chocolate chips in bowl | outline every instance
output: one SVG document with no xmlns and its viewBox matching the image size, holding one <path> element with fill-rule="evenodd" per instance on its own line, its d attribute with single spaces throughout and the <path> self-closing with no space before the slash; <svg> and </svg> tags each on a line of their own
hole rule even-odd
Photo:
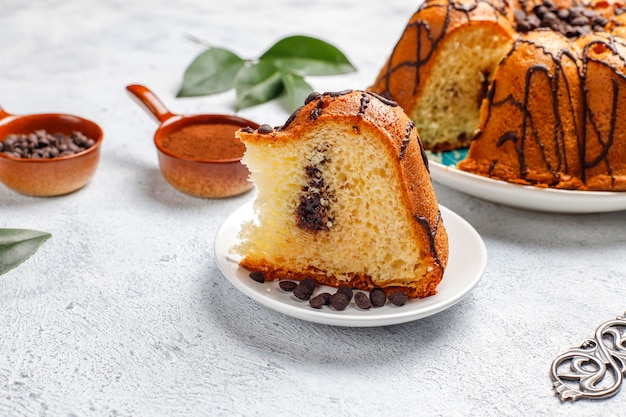
<svg viewBox="0 0 626 417">
<path fill-rule="evenodd" d="M 4 138 L 0 143 L 0 151 L 7 155 L 18 158 L 39 159 L 47 159 L 59 157 L 70 156 L 84 151 L 95 145 L 95 140 L 87 137 L 81 131 L 73 131 L 69 136 L 62 133 L 51 134 L 44 129 L 40 129 L 29 134 L 11 134 Z"/>
</svg>

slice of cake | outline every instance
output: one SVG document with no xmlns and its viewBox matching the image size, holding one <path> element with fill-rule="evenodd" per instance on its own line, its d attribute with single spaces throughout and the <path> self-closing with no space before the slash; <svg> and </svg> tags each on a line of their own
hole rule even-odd
<svg viewBox="0 0 626 417">
<path fill-rule="evenodd" d="M 344 91 L 332 93 L 313 93 L 282 127 L 263 125 L 257 130 L 243 129 L 236 133 L 247 147 L 243 161 L 251 172 L 251 179 L 258 189 L 254 204 L 255 219 L 243 225 L 240 235 L 242 243 L 234 249 L 242 258 L 241 265 L 249 270 L 261 272 L 269 280 L 284 278 L 300 280 L 312 276 L 318 283 L 338 287 L 345 284 L 365 291 L 379 286 L 389 292 L 401 291 L 411 297 L 425 297 L 435 294 L 448 259 L 448 240 L 429 175 L 427 160 L 414 124 L 396 103 L 365 91 Z"/>
</svg>

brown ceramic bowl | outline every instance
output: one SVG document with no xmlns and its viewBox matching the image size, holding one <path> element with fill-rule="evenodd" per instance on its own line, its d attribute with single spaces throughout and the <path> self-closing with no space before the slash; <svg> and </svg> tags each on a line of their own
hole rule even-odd
<svg viewBox="0 0 626 417">
<path fill-rule="evenodd" d="M 0 140 L 11 134 L 27 134 L 43 129 L 51 134 L 60 133 L 70 136 L 74 131 L 79 131 L 95 141 L 94 145 L 82 152 L 67 156 L 45 159 L 31 159 L 14 157 L 0 152 L 0 181 L 13 190 L 26 195 L 37 196 L 55 196 L 67 194 L 76 191 L 88 183 L 97 169 L 100 153 L 100 148 L 103 138 L 103 131 L 98 125 L 91 121 L 73 115 L 63 114 L 47 114 L 13 115 L 6 112 L 0 108 Z"/>
<path fill-rule="evenodd" d="M 229 136 L 226 140 L 239 141 L 234 135 L 236 130 L 247 126 L 257 129 L 259 124 L 236 116 L 215 114 L 207 114 L 186 116 L 174 114 L 169 111 L 152 91 L 142 85 L 128 85 L 127 90 L 161 123 L 154 136 L 154 142 L 157 148 L 161 173 L 170 184 L 179 190 L 194 196 L 208 198 L 221 198 L 234 196 L 247 192 L 254 186 L 248 179 L 249 171 L 241 162 L 243 151 L 238 156 L 229 158 L 193 156 L 177 153 L 166 146 L 166 142 L 170 136 L 192 126 L 201 125 L 208 130 L 212 127 L 223 129 L 225 124 L 233 128 L 228 131 Z"/>
</svg>

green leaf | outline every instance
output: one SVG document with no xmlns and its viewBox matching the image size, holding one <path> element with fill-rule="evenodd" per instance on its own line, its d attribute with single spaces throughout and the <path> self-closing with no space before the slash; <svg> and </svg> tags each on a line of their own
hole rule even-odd
<svg viewBox="0 0 626 417">
<path fill-rule="evenodd" d="M 236 97 L 236 110 L 264 103 L 273 99 L 280 95 L 284 88 L 283 83 L 278 68 L 270 62 L 260 62 L 243 67 L 239 73 L 235 81 Z"/>
<path fill-rule="evenodd" d="M 234 82 L 238 72 L 244 67 L 246 61 L 241 58 L 232 52 L 221 48 L 211 48 L 196 57 L 186 70 L 181 88 L 176 96 L 180 97 L 184 97 L 208 95 L 227 91 L 233 88 Z"/>
<path fill-rule="evenodd" d="M 278 67 L 303 76 L 310 75 L 330 75 L 350 73 L 356 70 L 344 54 L 336 47 L 322 40 L 305 36 L 298 35 L 285 38 L 277 42 L 264 53 L 259 59 L 261 61 L 272 61 Z"/>
<path fill-rule="evenodd" d="M 14 268 L 23 262 L 34 253 L 47 239 L 51 237 L 50 233 L 24 229 L 0 229 L 0 275 L 5 273 Z"/>
<path fill-rule="evenodd" d="M 286 106 L 288 111 L 292 112 L 293 111 L 303 104 L 308 95 L 313 92 L 313 88 L 308 84 L 302 76 L 284 71 L 280 71 L 280 75 L 284 86 L 287 98 Z"/>
</svg>

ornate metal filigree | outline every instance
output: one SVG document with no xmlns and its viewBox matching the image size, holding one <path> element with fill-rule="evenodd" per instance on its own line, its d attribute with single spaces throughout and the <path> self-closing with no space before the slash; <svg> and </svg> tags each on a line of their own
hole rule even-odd
<svg viewBox="0 0 626 417">
<path fill-rule="evenodd" d="M 553 362 L 551 368 L 551 374 L 554 389 L 562 401 L 570 399 L 574 401 L 581 399 L 603 399 L 611 397 L 618 393 L 626 373 L 626 311 L 624 315 L 601 324 L 596 330 L 594 339 L 585 339 L 580 346 L 572 348 L 558 356 Z"/>
</svg>

